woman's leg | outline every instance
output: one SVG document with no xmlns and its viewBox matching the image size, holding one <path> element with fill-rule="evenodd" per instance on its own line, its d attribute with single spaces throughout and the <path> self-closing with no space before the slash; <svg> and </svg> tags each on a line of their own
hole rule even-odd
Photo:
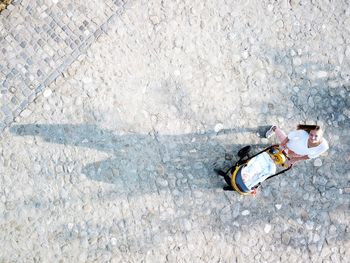
<svg viewBox="0 0 350 263">
<path fill-rule="evenodd" d="M 274 131 L 279 141 L 282 142 L 287 138 L 287 136 L 284 131 L 283 131 L 278 127 L 276 125 L 276 129 L 275 127 Z"/>
</svg>

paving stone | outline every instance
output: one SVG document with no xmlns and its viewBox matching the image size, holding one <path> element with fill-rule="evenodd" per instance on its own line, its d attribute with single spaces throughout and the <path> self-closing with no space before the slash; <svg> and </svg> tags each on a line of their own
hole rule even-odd
<svg viewBox="0 0 350 263">
<path fill-rule="evenodd" d="M 32 112 L 28 109 L 26 109 L 20 113 L 20 116 L 24 118 L 30 117 L 29 116 Z"/>
</svg>

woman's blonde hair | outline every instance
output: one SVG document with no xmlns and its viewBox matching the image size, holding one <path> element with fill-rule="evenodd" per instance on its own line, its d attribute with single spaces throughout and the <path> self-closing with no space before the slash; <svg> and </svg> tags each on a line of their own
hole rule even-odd
<svg viewBox="0 0 350 263">
<path fill-rule="evenodd" d="M 304 124 L 300 124 L 297 126 L 297 130 L 304 130 L 309 133 L 311 132 L 309 131 L 316 130 L 322 130 L 322 128 L 318 125 L 310 125 Z"/>
</svg>

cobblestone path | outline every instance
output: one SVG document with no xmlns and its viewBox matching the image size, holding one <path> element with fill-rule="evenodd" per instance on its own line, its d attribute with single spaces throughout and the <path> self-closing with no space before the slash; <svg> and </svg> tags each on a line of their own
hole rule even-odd
<svg viewBox="0 0 350 263">
<path fill-rule="evenodd" d="M 126 1 L 118 12 L 120 5 L 112 1 L 95 2 L 91 1 L 36 1 L 28 11 L 28 1 L 14 1 L 15 5 L 0 15 L 2 29 L 0 70 L 1 84 L 1 106 L 5 128 L 0 139 L 0 262 L 247 262 L 347 262 L 350 257 L 349 225 L 350 165 L 349 123 L 350 111 L 350 3 L 346 1 L 274 1 L 212 0 L 158 1 Z M 224 181 L 213 172 L 214 167 L 228 167 L 236 158 L 236 152 L 244 145 L 253 145 L 254 152 L 276 142 L 276 138 L 266 139 L 260 137 L 269 124 L 276 124 L 288 132 L 304 121 L 324 124 L 330 148 L 325 156 L 298 164 L 289 172 L 263 184 L 256 197 L 242 197 L 236 193 L 223 191 Z M 48 10 L 47 18 L 52 20 L 51 11 L 58 17 L 60 12 L 69 18 L 68 24 L 81 14 L 82 18 L 73 27 L 73 34 L 86 20 L 89 34 L 83 35 L 84 40 L 76 44 L 79 34 L 74 35 L 61 56 L 71 61 L 65 66 L 53 57 L 60 56 L 60 48 L 43 58 L 38 51 L 32 58 L 33 81 L 28 78 L 15 61 L 10 67 L 11 55 L 24 62 L 20 52 L 33 47 L 28 38 L 22 49 L 12 46 L 22 44 L 7 26 L 18 24 L 34 39 L 41 33 L 29 33 L 33 21 L 47 34 L 51 22 L 46 23 L 44 10 Z M 17 100 L 29 101 L 18 116 L 12 97 L 36 83 L 43 88 L 38 94 L 34 89 Z M 91 45 L 80 50 L 78 46 L 92 36 Z M 54 81 L 46 81 L 54 69 L 59 73 Z M 54 63 L 48 72 L 46 57 Z M 78 59 L 72 56 L 73 50 L 79 50 Z M 112 16 L 107 29 L 102 26 Z M 50 46 L 49 36 L 42 43 Z M 99 20 L 92 23 L 94 14 Z M 38 45 L 38 50 L 46 49 Z"/>
<path fill-rule="evenodd" d="M 69 65 L 80 57 L 93 42 L 101 35 L 123 10 L 124 2 L 120 0 L 95 1 L 95 0 L 74 1 L 74 4 L 69 1 L 47 0 L 34 1 L 24 0 L 17 0 L 0 14 L 0 84 L 1 88 L 0 130 L 12 123 L 14 118 L 24 111 L 31 102 L 51 83 L 66 70 Z"/>
</svg>

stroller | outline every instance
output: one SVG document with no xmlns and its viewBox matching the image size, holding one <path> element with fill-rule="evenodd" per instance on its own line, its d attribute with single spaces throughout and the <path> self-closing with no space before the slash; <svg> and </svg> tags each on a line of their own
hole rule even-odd
<svg viewBox="0 0 350 263">
<path fill-rule="evenodd" d="M 215 170 L 219 175 L 223 176 L 228 186 L 224 187 L 224 190 L 233 190 L 243 195 L 255 195 L 257 189 L 263 181 L 270 179 L 291 169 L 292 165 L 287 165 L 288 155 L 279 145 L 273 145 L 251 156 L 249 154 L 252 146 L 246 146 L 239 150 L 238 153 L 239 160 L 230 168 L 225 172 L 219 170 Z M 284 169 L 276 173 L 277 166 Z"/>
</svg>

